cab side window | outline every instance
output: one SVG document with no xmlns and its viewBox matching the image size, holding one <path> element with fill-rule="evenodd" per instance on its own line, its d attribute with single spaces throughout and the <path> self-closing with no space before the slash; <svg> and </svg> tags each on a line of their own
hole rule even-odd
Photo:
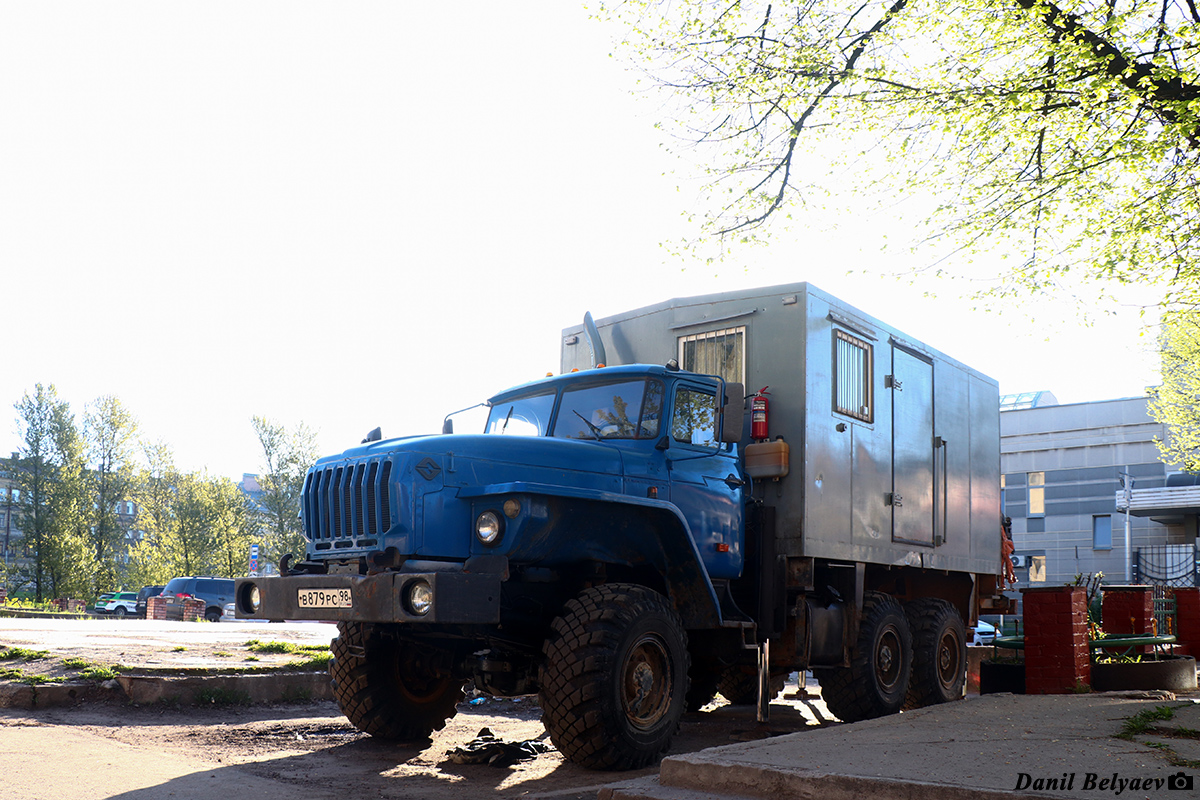
<svg viewBox="0 0 1200 800">
<path fill-rule="evenodd" d="M 717 412 L 714 394 L 686 387 L 678 387 L 675 392 L 674 408 L 671 426 L 671 437 L 675 442 L 704 446 L 714 446 L 716 442 L 716 426 Z"/>
</svg>

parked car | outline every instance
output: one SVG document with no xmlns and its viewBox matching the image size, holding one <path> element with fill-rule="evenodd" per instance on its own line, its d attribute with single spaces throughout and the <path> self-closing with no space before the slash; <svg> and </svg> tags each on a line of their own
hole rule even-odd
<svg viewBox="0 0 1200 800">
<path fill-rule="evenodd" d="M 112 595 L 99 613 L 102 613 L 110 615 L 123 616 L 131 615 L 136 613 L 136 608 L 137 594 L 132 592 L 119 592 Z"/>
<path fill-rule="evenodd" d="M 166 584 L 160 595 L 164 597 L 190 597 L 203 600 L 206 605 L 204 617 L 211 622 L 220 622 L 224 605 L 235 600 L 234 582 L 232 579 L 204 576 L 175 577 Z"/>
<path fill-rule="evenodd" d="M 108 593 L 102 593 L 92 607 L 91 612 L 95 614 L 104 614 L 106 605 L 116 593 L 114 592 L 110 592 Z"/>
<path fill-rule="evenodd" d="M 974 631 L 972 645 L 987 645 L 991 644 L 997 635 L 995 626 L 983 620 L 979 620 L 972 631 Z"/>
<path fill-rule="evenodd" d="M 158 586 L 145 586 L 140 589 L 137 595 L 135 613 L 140 617 L 146 617 L 147 613 L 147 602 L 149 598 L 160 595 L 164 588 L 160 585 Z"/>
</svg>

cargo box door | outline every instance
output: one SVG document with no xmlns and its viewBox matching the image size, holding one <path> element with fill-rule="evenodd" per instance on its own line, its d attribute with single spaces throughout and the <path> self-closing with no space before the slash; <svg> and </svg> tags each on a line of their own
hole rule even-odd
<svg viewBox="0 0 1200 800">
<path fill-rule="evenodd" d="M 933 437 L 934 401 L 932 363 L 899 347 L 893 346 L 893 370 L 886 383 L 892 395 L 893 431 L 893 491 L 889 497 L 893 518 L 893 541 L 933 546 L 934 542 L 934 460 Z"/>
</svg>

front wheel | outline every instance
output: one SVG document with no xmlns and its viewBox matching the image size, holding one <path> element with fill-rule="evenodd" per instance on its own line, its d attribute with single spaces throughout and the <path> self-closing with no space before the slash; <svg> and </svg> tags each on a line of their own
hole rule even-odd
<svg viewBox="0 0 1200 800">
<path fill-rule="evenodd" d="M 357 729 L 378 738 L 415 741 L 427 738 L 434 731 L 443 728 L 446 721 L 456 714 L 457 705 L 463 698 L 463 681 L 454 677 L 449 653 L 417 642 L 401 640 L 370 624 L 340 622 L 338 626 L 339 636 L 332 641 L 330 648 L 333 658 L 329 668 L 333 693 L 342 712 Z"/>
<path fill-rule="evenodd" d="M 830 711 L 842 721 L 851 722 L 885 716 L 900 711 L 905 703 L 911 673 L 912 639 L 907 620 L 901 606 L 893 597 L 880 593 L 867 593 L 864 598 L 858 637 L 852 655 L 850 666 L 846 668 L 825 668 L 813 671 L 821 683 L 823 699 Z"/>
<path fill-rule="evenodd" d="M 552 623 L 552 632 L 542 651 L 545 657 L 539 672 L 540 698 L 544 722 L 555 746 L 570 760 L 590 769 L 625 770 L 645 767 L 667 750 L 683 716 L 688 686 L 689 659 L 686 636 L 680 618 L 663 596 L 648 588 L 630 584 L 608 584 L 588 589 L 566 604 L 562 614 Z"/>
</svg>

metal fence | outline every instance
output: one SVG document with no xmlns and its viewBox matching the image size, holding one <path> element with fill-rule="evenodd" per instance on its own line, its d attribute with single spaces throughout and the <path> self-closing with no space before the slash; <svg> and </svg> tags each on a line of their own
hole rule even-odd
<svg viewBox="0 0 1200 800">
<path fill-rule="evenodd" d="M 1166 544 L 1142 547 L 1135 550 L 1133 562 L 1133 583 L 1172 587 L 1187 587 L 1200 586 L 1200 548 L 1193 544 Z"/>
</svg>

